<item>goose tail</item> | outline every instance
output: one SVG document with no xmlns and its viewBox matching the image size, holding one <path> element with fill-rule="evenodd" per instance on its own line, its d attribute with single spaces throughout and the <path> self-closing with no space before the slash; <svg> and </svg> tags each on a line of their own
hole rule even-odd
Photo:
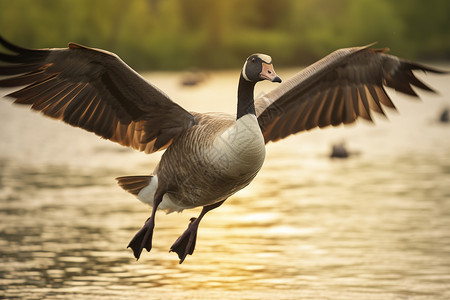
<svg viewBox="0 0 450 300">
<path fill-rule="evenodd" d="M 120 186 L 126 191 L 136 196 L 138 196 L 138 195 L 141 190 L 149 185 L 151 180 L 154 177 L 150 175 L 139 175 L 135 176 L 129 176 L 117 177 L 116 179 L 118 182 L 119 186 Z"/>
</svg>

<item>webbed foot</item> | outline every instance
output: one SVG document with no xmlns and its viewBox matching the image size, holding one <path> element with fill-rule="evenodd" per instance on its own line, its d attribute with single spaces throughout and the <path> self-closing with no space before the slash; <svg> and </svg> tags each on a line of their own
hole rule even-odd
<svg viewBox="0 0 450 300">
<path fill-rule="evenodd" d="M 134 255 L 137 260 L 139 260 L 141 253 L 144 248 L 145 248 L 149 253 L 152 247 L 152 240 L 154 225 L 154 220 L 153 218 L 149 218 L 144 225 L 136 234 L 130 242 L 127 248 L 132 248 L 133 252 Z"/>
<path fill-rule="evenodd" d="M 176 252 L 180 260 L 180 265 L 184 261 L 187 255 L 192 255 L 194 251 L 196 242 L 199 220 L 196 218 L 191 218 L 190 223 L 188 227 L 184 232 L 175 242 L 170 248 L 170 252 Z"/>
</svg>

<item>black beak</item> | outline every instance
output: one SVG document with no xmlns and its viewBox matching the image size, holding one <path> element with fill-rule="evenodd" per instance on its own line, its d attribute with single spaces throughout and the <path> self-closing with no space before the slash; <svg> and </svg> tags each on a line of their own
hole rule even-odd
<svg viewBox="0 0 450 300">
<path fill-rule="evenodd" d="M 272 80 L 272 82 L 276 82 L 281 83 L 282 81 L 282 80 L 277 74 Z"/>
</svg>

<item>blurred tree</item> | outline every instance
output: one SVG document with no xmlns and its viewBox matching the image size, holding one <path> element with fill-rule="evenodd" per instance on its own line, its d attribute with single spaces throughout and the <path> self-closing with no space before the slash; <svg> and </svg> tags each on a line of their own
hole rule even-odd
<svg viewBox="0 0 450 300">
<path fill-rule="evenodd" d="M 141 69 L 179 69 L 191 67 L 215 68 L 238 67 L 242 62 L 243 58 L 254 52 L 264 52 L 272 55 L 279 65 L 305 64 L 321 57 L 338 48 L 367 44 L 377 40 L 380 47 L 391 46 L 393 53 L 412 59 L 450 59 L 450 0 L 423 1 L 419 0 L 301 0 L 229 0 L 225 1 L 207 0 L 94 0 L 0 0 L 0 34 L 18 44 L 30 47 L 64 47 L 70 40 L 93 47 L 107 49 L 117 53 L 132 66 Z"/>
<path fill-rule="evenodd" d="M 446 0 L 423 1 L 419 0 L 400 0 L 392 2 L 399 15 L 404 25 L 405 29 L 402 38 L 402 45 L 399 46 L 402 52 L 407 52 L 411 58 L 428 59 L 450 59 L 450 1 Z"/>
</svg>

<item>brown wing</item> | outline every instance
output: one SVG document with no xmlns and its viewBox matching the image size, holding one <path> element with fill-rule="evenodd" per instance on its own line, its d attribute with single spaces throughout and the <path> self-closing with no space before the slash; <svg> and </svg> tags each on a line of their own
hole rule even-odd
<svg viewBox="0 0 450 300">
<path fill-rule="evenodd" d="M 259 125 L 265 138 L 265 142 L 276 141 L 298 132 L 331 125 L 348 124 L 353 122 L 359 117 L 372 121 L 371 110 L 384 115 L 383 106 L 395 108 L 383 86 L 387 86 L 406 94 L 417 97 L 411 86 L 412 85 L 427 91 L 434 91 L 416 78 L 412 71 L 417 70 L 440 73 L 444 72 L 386 54 L 387 49 L 368 49 L 370 45 L 365 47 L 341 49 L 336 51 L 295 75 L 285 83 L 266 95 L 257 99 L 255 103 Z"/>
<path fill-rule="evenodd" d="M 28 105 L 50 117 L 61 120 L 71 125 L 79 127 L 122 145 L 150 153 L 168 147 L 173 139 L 194 123 L 194 117 L 145 80 L 113 53 L 70 43 L 68 48 L 60 49 L 26 49 L 13 45 L 0 37 L 0 43 L 12 54 L 0 53 L 0 75 L 6 75 L 5 79 L 0 80 L 0 88 L 25 86 L 7 95 L 16 99 L 13 103 Z"/>
</svg>

